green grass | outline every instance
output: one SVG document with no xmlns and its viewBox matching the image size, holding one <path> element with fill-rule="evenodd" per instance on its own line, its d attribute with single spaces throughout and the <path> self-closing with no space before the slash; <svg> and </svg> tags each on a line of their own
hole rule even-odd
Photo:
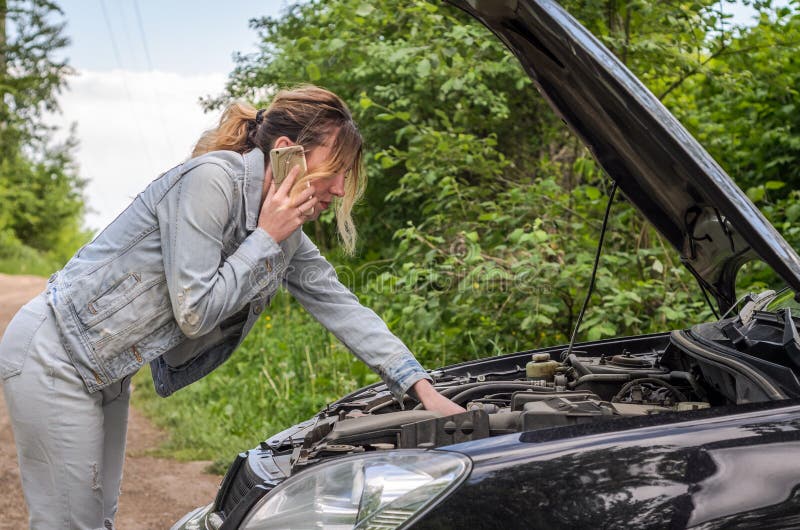
<svg viewBox="0 0 800 530">
<path fill-rule="evenodd" d="M 63 260 L 56 258 L 48 253 L 42 252 L 22 244 L 14 240 L 10 240 L 4 239 L 0 234 L 0 273 L 34 275 L 46 277 L 63 266 Z"/>
<path fill-rule="evenodd" d="M 169 439 L 156 453 L 182 459 L 215 460 L 214 470 L 221 471 L 239 452 L 253 447 L 273 434 L 311 416 L 326 404 L 361 386 L 377 381 L 378 377 L 348 351 L 285 292 L 280 292 L 240 347 L 225 364 L 203 379 L 164 399 L 155 394 L 148 369 L 142 370 L 134 379 L 133 405 L 169 433 Z"/>
</svg>

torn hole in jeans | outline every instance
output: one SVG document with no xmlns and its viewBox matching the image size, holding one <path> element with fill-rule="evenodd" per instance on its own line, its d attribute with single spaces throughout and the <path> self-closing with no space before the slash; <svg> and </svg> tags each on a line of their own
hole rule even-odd
<svg viewBox="0 0 800 530">
<path fill-rule="evenodd" d="M 91 483 L 91 489 L 94 491 L 100 490 L 101 488 L 98 468 L 98 464 L 96 462 L 91 465 L 92 480 Z"/>
</svg>

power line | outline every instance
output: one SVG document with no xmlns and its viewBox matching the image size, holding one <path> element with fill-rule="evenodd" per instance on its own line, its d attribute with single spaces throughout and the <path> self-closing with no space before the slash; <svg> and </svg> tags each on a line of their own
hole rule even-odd
<svg viewBox="0 0 800 530">
<path fill-rule="evenodd" d="M 123 78 L 123 87 L 128 101 L 131 118 L 135 120 L 138 132 L 151 173 L 155 173 L 153 161 L 145 136 L 142 130 L 140 122 L 134 108 L 134 101 L 129 89 L 129 85 L 122 62 L 121 57 L 109 15 L 106 7 L 105 0 L 99 0 L 105 23 L 108 30 L 114 56 Z"/>
<path fill-rule="evenodd" d="M 101 7 L 105 23 L 107 27 L 112 46 L 113 51 L 117 65 L 121 70 L 123 69 L 122 64 L 121 55 L 120 55 L 115 36 L 104 0 L 99 0 Z M 130 100 L 130 94 L 128 94 L 129 98 Z M 126 92 L 127 90 L 127 84 L 126 86 Z"/>
<path fill-rule="evenodd" d="M 145 55 L 148 67 L 149 70 L 153 71 L 154 69 L 149 50 L 143 24 L 138 0 L 134 0 L 133 3 L 135 11 L 140 36 L 145 53 Z"/>
<path fill-rule="evenodd" d="M 140 37 L 145 54 L 148 70 L 153 73 L 155 70 L 149 50 L 148 41 L 145 32 L 138 0 L 134 0 L 133 3 Z M 175 154 L 166 125 L 161 105 L 159 105 L 159 98 L 154 85 L 155 84 L 151 84 L 151 91 L 156 101 L 157 110 L 162 130 L 163 131 L 167 146 L 171 154 Z"/>
</svg>

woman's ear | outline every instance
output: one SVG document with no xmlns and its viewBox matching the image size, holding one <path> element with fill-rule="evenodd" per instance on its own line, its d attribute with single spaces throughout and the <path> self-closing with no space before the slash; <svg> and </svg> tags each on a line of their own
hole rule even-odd
<svg viewBox="0 0 800 530">
<path fill-rule="evenodd" d="M 282 148 L 292 146 L 296 144 L 288 137 L 286 136 L 281 136 L 274 141 L 273 149 Z"/>
</svg>

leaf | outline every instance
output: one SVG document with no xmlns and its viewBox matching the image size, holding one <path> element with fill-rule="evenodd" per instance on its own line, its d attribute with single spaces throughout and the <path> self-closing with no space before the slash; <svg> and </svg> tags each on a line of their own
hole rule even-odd
<svg viewBox="0 0 800 530">
<path fill-rule="evenodd" d="M 355 14 L 361 17 L 367 17 L 375 10 L 374 6 L 367 2 L 362 2 L 356 10 Z"/>
<path fill-rule="evenodd" d="M 359 104 L 361 108 L 365 110 L 369 108 L 373 105 L 373 101 L 364 93 L 362 93 L 359 100 Z"/>
<path fill-rule="evenodd" d="M 337 51 L 340 49 L 344 48 L 346 45 L 345 41 L 339 38 L 334 38 L 329 42 L 328 47 L 330 51 Z"/>
<path fill-rule="evenodd" d="M 452 129 L 452 123 L 449 116 L 440 109 L 436 108 L 438 109 L 434 109 L 434 113 L 440 118 L 447 129 Z"/>
<path fill-rule="evenodd" d="M 791 222 L 797 221 L 800 217 L 800 203 L 794 203 L 786 208 L 785 213 L 787 219 Z"/>
<path fill-rule="evenodd" d="M 590 200 L 596 200 L 600 198 L 601 194 L 600 190 L 596 187 L 592 186 L 586 186 L 584 189 L 587 196 Z"/>
<path fill-rule="evenodd" d="M 659 261 L 661 260 L 655 259 L 652 264 L 651 266 L 652 270 L 658 274 L 663 274 L 664 270 L 664 265 Z"/>
<path fill-rule="evenodd" d="M 765 196 L 765 190 L 763 186 L 755 186 L 748 189 L 746 193 L 749 199 L 754 202 L 758 202 L 762 200 Z"/>
<path fill-rule="evenodd" d="M 767 190 L 777 190 L 782 188 L 786 185 L 785 182 L 780 181 L 770 180 L 765 183 L 765 186 Z"/>
<path fill-rule="evenodd" d="M 416 71 L 417 75 L 421 78 L 426 78 L 430 75 L 431 69 L 431 62 L 427 59 L 422 59 L 417 65 Z"/>
<path fill-rule="evenodd" d="M 318 81 L 321 77 L 321 73 L 319 68 L 316 64 L 312 63 L 308 63 L 306 66 L 306 72 L 308 76 L 311 81 Z"/>
</svg>

